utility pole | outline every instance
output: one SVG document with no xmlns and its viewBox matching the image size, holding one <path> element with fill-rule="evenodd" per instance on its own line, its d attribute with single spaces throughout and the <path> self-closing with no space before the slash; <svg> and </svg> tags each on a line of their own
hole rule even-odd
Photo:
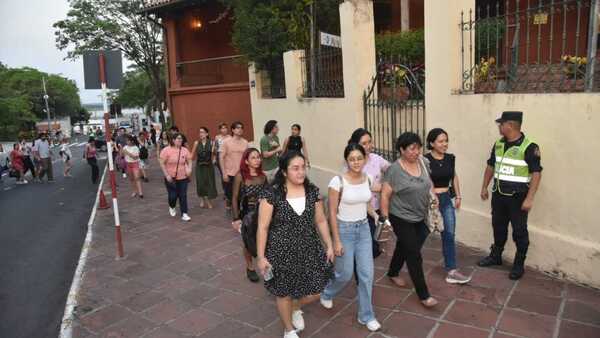
<svg viewBox="0 0 600 338">
<path fill-rule="evenodd" d="M 45 101 L 45 104 L 47 116 L 48 133 L 50 136 L 51 126 L 50 117 L 50 113 L 48 101 L 49 97 L 47 94 L 45 82 L 45 78 L 43 76 L 42 79 L 44 95 L 43 97 Z"/>
</svg>

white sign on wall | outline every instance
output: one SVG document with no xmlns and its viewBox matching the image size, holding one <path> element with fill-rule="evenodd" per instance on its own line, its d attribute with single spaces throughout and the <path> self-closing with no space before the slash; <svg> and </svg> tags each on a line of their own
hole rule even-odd
<svg viewBox="0 0 600 338">
<path fill-rule="evenodd" d="M 342 48 L 341 44 L 341 40 L 340 36 L 338 36 L 322 32 L 320 32 L 320 41 L 321 45 L 333 47 L 338 48 Z"/>
</svg>

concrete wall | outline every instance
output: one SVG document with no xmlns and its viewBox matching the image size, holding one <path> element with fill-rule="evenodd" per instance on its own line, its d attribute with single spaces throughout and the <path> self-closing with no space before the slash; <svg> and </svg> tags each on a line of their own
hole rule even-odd
<svg viewBox="0 0 600 338">
<path fill-rule="evenodd" d="M 372 2 L 365 0 L 346 1 L 340 5 L 340 15 L 341 23 L 345 98 L 301 98 L 302 76 L 300 58 L 304 51 L 291 51 L 284 54 L 284 59 L 286 90 L 286 99 L 262 99 L 261 94 L 261 77 L 251 68 L 250 73 L 250 81 L 255 83 L 250 92 L 254 128 L 256 142 L 263 133 L 264 124 L 273 118 L 279 122 L 281 140 L 289 136 L 291 124 L 298 123 L 303 127 L 302 134 L 306 139 L 311 163 L 310 178 L 322 188 L 323 192 L 330 178 L 338 173 L 343 163 L 343 149 L 353 130 L 363 125 L 362 93 L 369 84 L 375 73 L 375 60 L 373 15 Z"/>
<path fill-rule="evenodd" d="M 463 210 L 458 213 L 457 237 L 460 242 L 486 250 L 492 242 L 490 210 L 489 202 L 481 202 L 479 195 L 485 162 L 499 133 L 493 120 L 504 110 L 522 110 L 524 114 L 524 132 L 540 145 L 544 170 L 542 182 L 529 218 L 530 246 L 527 264 L 581 282 L 600 287 L 600 233 L 597 228 L 600 205 L 600 186 L 598 179 L 598 168 L 600 161 L 593 152 L 600 149 L 600 137 L 596 134 L 600 123 L 600 94 L 488 94 L 460 95 L 454 94 L 460 86 L 461 77 L 460 58 L 460 11 L 475 7 L 475 0 L 459 0 L 449 1 L 425 0 L 426 77 L 426 88 L 427 128 L 442 127 L 450 134 L 450 151 L 457 155 L 457 169 L 462 182 Z M 508 239 L 506 259 L 514 253 L 514 244 Z"/>
</svg>

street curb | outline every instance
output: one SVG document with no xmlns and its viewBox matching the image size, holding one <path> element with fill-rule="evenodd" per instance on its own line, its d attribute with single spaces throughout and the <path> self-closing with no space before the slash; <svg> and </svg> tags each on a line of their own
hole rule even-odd
<svg viewBox="0 0 600 338">
<path fill-rule="evenodd" d="M 77 305 L 77 297 L 79 293 L 85 265 L 87 260 L 88 252 L 91 245 L 92 237 L 92 227 L 99 203 L 99 196 L 103 186 L 104 179 L 109 165 L 107 164 L 101 178 L 96 196 L 95 202 L 88 222 L 88 230 L 82 248 L 78 263 L 68 295 L 65 307 L 63 318 L 61 324 L 61 329 L 59 334 L 59 338 L 72 338 L 72 328 L 74 316 L 74 312 Z"/>
</svg>

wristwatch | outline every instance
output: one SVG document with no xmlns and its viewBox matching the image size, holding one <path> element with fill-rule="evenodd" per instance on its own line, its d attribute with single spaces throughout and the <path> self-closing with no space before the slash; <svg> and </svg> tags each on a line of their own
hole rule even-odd
<svg viewBox="0 0 600 338">
<path fill-rule="evenodd" d="M 381 223 L 383 223 L 387 225 L 391 225 L 391 224 L 388 218 L 384 216 L 380 216 L 379 221 Z"/>
</svg>

